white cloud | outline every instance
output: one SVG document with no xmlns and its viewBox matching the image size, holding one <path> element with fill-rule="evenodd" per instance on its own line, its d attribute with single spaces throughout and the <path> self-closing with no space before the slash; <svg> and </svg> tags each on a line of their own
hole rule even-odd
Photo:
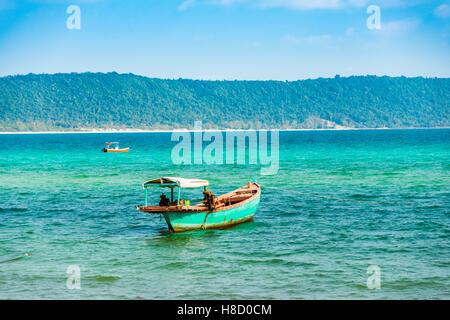
<svg viewBox="0 0 450 320">
<path fill-rule="evenodd" d="M 442 4 L 436 8 L 434 12 L 436 16 L 440 17 L 441 18 L 449 18 L 450 16 L 450 6 L 447 4 Z"/>
<path fill-rule="evenodd" d="M 354 28 L 350 27 L 351 28 L 347 28 L 346 32 L 346 36 L 349 36 L 350 37 L 354 35 L 355 33 L 355 32 Z"/>
<path fill-rule="evenodd" d="M 377 5 L 380 7 L 386 8 L 391 7 L 404 7 L 409 5 L 413 5 L 419 2 L 425 0 L 414 0 L 416 1 L 410 0 L 347 0 L 346 3 L 348 5 L 360 7 L 367 7 L 370 5 Z"/>
<path fill-rule="evenodd" d="M 189 8 L 190 7 L 194 6 L 196 4 L 196 0 L 185 0 L 185 1 L 181 3 L 178 7 L 178 10 L 183 11 Z"/>
<path fill-rule="evenodd" d="M 328 34 L 325 34 L 321 35 L 317 35 L 301 37 L 296 36 L 292 35 L 286 35 L 281 38 L 281 43 L 286 44 L 293 45 L 306 44 L 311 45 L 316 44 L 320 44 L 328 42 L 332 40 L 332 36 Z"/>
<path fill-rule="evenodd" d="M 191 6 L 195 3 L 206 5 L 221 6 L 230 6 L 240 4 L 245 4 L 252 7 L 261 8 L 285 8 L 295 10 L 333 9 L 337 9 L 347 7 L 366 7 L 373 3 L 383 8 L 396 7 L 406 7 L 415 5 L 429 1 L 430 0 L 351 0 L 186 0 L 178 7 L 181 11 Z"/>
<path fill-rule="evenodd" d="M 419 26 L 421 22 L 419 19 L 411 18 L 407 19 L 391 21 L 384 23 L 382 21 L 382 25 L 381 30 L 383 34 L 392 35 L 397 35 L 405 33 L 414 29 L 418 26 Z"/>
<path fill-rule="evenodd" d="M 234 4 L 238 3 L 247 2 L 247 0 L 216 0 L 214 1 L 220 4 L 225 6 Z"/>
<path fill-rule="evenodd" d="M 333 9 L 341 7 L 344 3 L 340 0 L 317 0 L 313 1 L 309 0 L 263 0 L 259 2 L 259 6 L 265 8 L 281 7 L 288 8 L 296 10 L 323 9 Z"/>
</svg>

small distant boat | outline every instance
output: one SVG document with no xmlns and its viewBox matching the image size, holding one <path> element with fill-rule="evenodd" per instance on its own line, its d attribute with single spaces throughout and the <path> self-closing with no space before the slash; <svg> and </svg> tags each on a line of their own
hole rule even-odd
<svg viewBox="0 0 450 320">
<path fill-rule="evenodd" d="M 101 150 L 104 152 L 128 152 L 129 150 L 129 148 L 125 148 L 121 149 L 119 147 L 119 142 L 107 142 L 106 145 L 106 147 Z"/>
<path fill-rule="evenodd" d="M 221 229 L 245 222 L 253 221 L 260 199 L 261 190 L 259 184 L 249 182 L 244 186 L 216 198 L 208 189 L 209 181 L 197 179 L 188 179 L 177 177 L 163 177 L 151 180 L 142 183 L 145 191 L 145 206 L 138 206 L 139 211 L 150 213 L 163 215 L 170 231 L 173 232 L 180 232 L 198 229 Z M 203 194 L 204 198 L 201 203 L 194 205 L 190 205 L 190 201 L 181 199 L 181 190 L 184 188 L 200 188 L 204 188 Z M 148 205 L 148 188 L 153 187 L 169 188 L 171 194 L 170 199 L 166 197 L 164 193 L 160 196 L 161 200 L 158 205 Z M 174 189 L 177 188 L 177 198 L 174 202 Z"/>
</svg>

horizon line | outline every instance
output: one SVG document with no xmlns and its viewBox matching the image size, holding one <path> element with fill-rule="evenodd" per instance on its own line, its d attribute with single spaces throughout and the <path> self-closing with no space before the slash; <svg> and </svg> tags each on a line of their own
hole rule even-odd
<svg viewBox="0 0 450 320">
<path fill-rule="evenodd" d="M 359 74 L 345 76 L 338 74 L 329 77 L 301 78 L 295 80 L 263 79 L 210 79 L 173 77 L 165 77 L 167 78 L 159 77 L 155 77 L 147 75 L 133 73 L 131 72 L 126 73 L 122 73 L 115 71 L 101 72 L 86 71 L 82 72 L 70 72 L 40 73 L 35 73 L 31 72 L 26 74 L 17 73 L 19 74 L 0 75 L 0 79 L 5 78 L 12 77 L 39 76 L 68 75 L 98 74 L 109 75 L 107 74 L 122 75 L 131 75 L 151 79 L 170 80 L 174 81 L 179 80 L 206 81 L 250 81 L 255 82 L 257 81 L 262 82 L 266 81 L 289 82 L 304 81 L 308 80 L 331 79 L 341 78 L 345 79 L 355 77 L 372 77 L 381 78 L 385 77 L 392 78 L 402 78 L 413 79 L 417 78 L 428 79 L 450 79 L 450 75 L 445 77 L 417 75 L 418 76 L 394 75 Z"/>
</svg>

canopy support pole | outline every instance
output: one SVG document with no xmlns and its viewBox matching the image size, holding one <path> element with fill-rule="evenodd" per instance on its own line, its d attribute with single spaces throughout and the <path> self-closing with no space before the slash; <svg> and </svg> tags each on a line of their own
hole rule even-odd
<svg viewBox="0 0 450 320">
<path fill-rule="evenodd" d="M 145 205 L 147 208 L 148 204 L 148 199 L 147 201 L 148 197 L 148 188 L 145 188 Z"/>
</svg>

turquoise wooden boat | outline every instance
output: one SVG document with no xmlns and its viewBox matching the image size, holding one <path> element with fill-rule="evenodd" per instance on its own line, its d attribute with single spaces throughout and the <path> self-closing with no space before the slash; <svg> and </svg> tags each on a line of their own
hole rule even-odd
<svg viewBox="0 0 450 320">
<path fill-rule="evenodd" d="M 260 199 L 261 190 L 259 184 L 249 182 L 245 186 L 215 198 L 208 190 L 209 183 L 207 180 L 193 179 L 188 179 L 176 177 L 162 177 L 156 179 L 150 180 L 143 183 L 143 187 L 145 191 L 145 205 L 138 207 L 140 211 L 150 213 L 163 215 L 170 231 L 173 232 L 180 232 L 198 229 L 220 229 L 246 222 L 253 221 Z M 181 190 L 185 188 L 204 188 L 203 192 L 204 198 L 202 202 L 192 206 L 189 201 L 181 200 Z M 169 199 L 162 195 L 159 205 L 149 205 L 148 200 L 148 189 L 154 187 L 169 188 L 171 195 Z M 177 192 L 176 201 L 174 197 L 175 190 Z"/>
</svg>

